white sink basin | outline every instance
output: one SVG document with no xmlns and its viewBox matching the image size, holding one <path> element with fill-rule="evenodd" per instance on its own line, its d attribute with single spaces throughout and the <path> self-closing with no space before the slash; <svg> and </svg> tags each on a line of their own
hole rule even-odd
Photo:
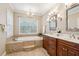
<svg viewBox="0 0 79 59">
<path fill-rule="evenodd" d="M 66 39 L 70 39 L 70 35 L 66 34 L 59 34 L 59 37 L 62 38 Z"/>
<path fill-rule="evenodd" d="M 46 34 L 46 35 L 57 38 L 65 38 L 70 39 L 70 36 L 67 34 L 62 34 L 56 33 L 52 35 L 48 34 Z"/>
</svg>

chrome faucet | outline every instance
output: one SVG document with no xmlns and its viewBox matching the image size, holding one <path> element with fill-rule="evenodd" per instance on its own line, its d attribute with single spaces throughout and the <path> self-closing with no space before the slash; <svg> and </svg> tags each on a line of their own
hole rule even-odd
<svg viewBox="0 0 79 59">
<path fill-rule="evenodd" d="M 72 36 L 75 40 L 75 35 L 73 34 L 72 33 L 70 37 L 72 38 Z"/>
</svg>

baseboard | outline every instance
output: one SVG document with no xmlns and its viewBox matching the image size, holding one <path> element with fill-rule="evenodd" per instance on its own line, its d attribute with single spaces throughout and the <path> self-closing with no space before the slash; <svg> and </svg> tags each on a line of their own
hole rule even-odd
<svg viewBox="0 0 79 59">
<path fill-rule="evenodd" d="M 2 56 L 6 56 L 6 50 L 2 55 Z"/>
</svg>

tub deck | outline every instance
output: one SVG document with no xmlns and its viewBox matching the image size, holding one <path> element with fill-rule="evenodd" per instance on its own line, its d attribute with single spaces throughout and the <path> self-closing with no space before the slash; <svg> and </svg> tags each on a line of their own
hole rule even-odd
<svg viewBox="0 0 79 59">
<path fill-rule="evenodd" d="M 12 40 L 14 41 L 8 41 L 6 45 L 6 49 L 7 53 L 9 53 L 21 51 L 34 49 L 37 47 L 42 47 L 42 42 L 43 38 L 41 37 L 36 36 L 32 36 L 30 37 L 19 37 L 14 40 L 16 41 Z"/>
</svg>

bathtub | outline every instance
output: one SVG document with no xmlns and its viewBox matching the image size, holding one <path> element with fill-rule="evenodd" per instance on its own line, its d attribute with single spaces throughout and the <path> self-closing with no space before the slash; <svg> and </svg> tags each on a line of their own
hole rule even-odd
<svg viewBox="0 0 79 59">
<path fill-rule="evenodd" d="M 39 40 L 43 40 L 43 38 L 39 36 L 29 36 L 25 37 L 21 37 L 15 38 L 15 41 L 21 42 L 20 41 L 22 42 L 23 41 L 34 41 Z"/>
<path fill-rule="evenodd" d="M 19 37 L 15 38 L 15 40 L 8 41 L 6 45 L 6 49 L 7 53 L 11 53 L 17 51 L 15 52 L 20 51 L 25 51 L 29 49 L 30 50 L 31 49 L 33 49 L 44 46 L 42 45 L 43 43 L 42 44 L 43 37 L 37 36 L 27 36 L 25 37 Z"/>
<path fill-rule="evenodd" d="M 10 39 L 12 40 L 7 40 L 6 44 L 7 42 L 7 44 L 12 43 L 22 42 L 31 41 L 42 41 L 43 39 L 43 37 L 37 36 L 27 36 L 25 37 L 18 37 L 14 39 L 16 40 Z"/>
</svg>

